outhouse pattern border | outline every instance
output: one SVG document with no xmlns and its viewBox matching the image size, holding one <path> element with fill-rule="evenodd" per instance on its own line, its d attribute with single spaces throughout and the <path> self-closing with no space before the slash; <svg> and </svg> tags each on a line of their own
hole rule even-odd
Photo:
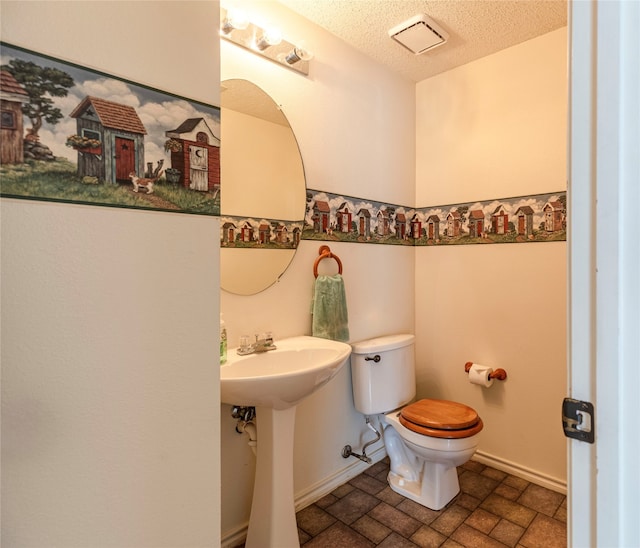
<svg viewBox="0 0 640 548">
<path fill-rule="evenodd" d="M 296 249 L 302 236 L 303 221 L 288 221 L 264 218 L 233 216 L 220 216 L 220 244 L 222 248 L 250 248 L 273 249 Z"/>
<path fill-rule="evenodd" d="M 336 194 L 324 191 L 307 189 L 307 202 L 302 239 L 313 240 L 420 246 L 485 244 L 490 243 L 520 243 L 566 241 L 567 209 L 566 191 L 419 208 L 413 208 Z"/>
</svg>

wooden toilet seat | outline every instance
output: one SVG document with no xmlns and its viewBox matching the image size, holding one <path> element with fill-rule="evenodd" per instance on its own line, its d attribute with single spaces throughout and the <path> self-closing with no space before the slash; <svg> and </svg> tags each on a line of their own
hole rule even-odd
<svg viewBox="0 0 640 548">
<path fill-rule="evenodd" d="M 399 420 L 402 425 L 414 432 L 432 437 L 452 439 L 470 437 L 481 431 L 483 427 L 482 421 L 475 410 L 461 403 L 444 400 L 422 399 L 403 408 L 400 414 Z"/>
</svg>

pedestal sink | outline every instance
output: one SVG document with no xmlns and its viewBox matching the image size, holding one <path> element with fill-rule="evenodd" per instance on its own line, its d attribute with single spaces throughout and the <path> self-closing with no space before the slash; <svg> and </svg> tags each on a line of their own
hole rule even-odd
<svg viewBox="0 0 640 548">
<path fill-rule="evenodd" d="M 238 356 L 235 348 L 230 350 L 227 364 L 221 366 L 221 402 L 229 404 L 256 407 L 258 436 L 256 472 L 249 528 L 245 547 L 250 548 L 280 548 L 299 547 L 299 543 L 295 515 L 293 484 L 293 443 L 296 405 L 334 377 L 346 362 L 351 352 L 350 344 L 309 336 L 300 336 L 274 341 L 278 349 L 244 356 Z"/>
</svg>

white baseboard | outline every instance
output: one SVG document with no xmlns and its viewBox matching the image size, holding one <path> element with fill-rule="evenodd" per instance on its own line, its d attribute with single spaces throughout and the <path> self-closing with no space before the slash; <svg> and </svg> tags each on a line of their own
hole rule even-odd
<svg viewBox="0 0 640 548">
<path fill-rule="evenodd" d="M 566 495 L 567 491 L 567 485 L 566 481 L 541 473 L 537 471 L 495 456 L 485 453 L 481 451 L 477 451 L 472 458 L 472 460 L 521 478 L 535 484 Z"/>
<path fill-rule="evenodd" d="M 349 457 L 351 461 L 349 465 L 317 483 L 296 494 L 295 502 L 296 512 L 306 507 L 320 499 L 351 479 L 357 476 L 367 469 L 370 465 L 361 461 L 354 457 Z M 369 456 L 374 464 L 386 457 L 386 451 L 383 445 L 377 449 Z"/>
<path fill-rule="evenodd" d="M 240 545 L 244 543 L 246 539 L 248 530 L 248 522 L 243 525 L 235 528 L 222 534 L 221 542 L 220 544 L 221 548 L 232 548 Z"/>
<path fill-rule="evenodd" d="M 359 475 L 371 465 L 350 456 L 347 466 L 337 471 L 333 474 L 311 486 L 296 494 L 294 503 L 296 512 L 310 505 L 331 492 L 351 479 Z M 248 529 L 248 522 L 244 524 L 224 533 L 221 540 L 221 548 L 232 548 L 241 544 L 245 541 Z M 368 455 L 374 464 L 381 460 L 387 455 L 383 445 Z"/>
</svg>

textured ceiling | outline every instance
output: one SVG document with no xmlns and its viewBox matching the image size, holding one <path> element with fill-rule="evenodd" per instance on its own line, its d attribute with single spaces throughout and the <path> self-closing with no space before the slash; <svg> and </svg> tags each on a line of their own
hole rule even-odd
<svg viewBox="0 0 640 548">
<path fill-rule="evenodd" d="M 246 80 L 240 79 L 232 79 L 221 82 L 221 107 L 233 110 L 277 124 L 289 127 L 287 119 L 271 97 L 254 84 Z"/>
<path fill-rule="evenodd" d="M 413 81 L 419 81 L 567 25 L 567 0 L 307 0 L 278 0 L 282 4 L 329 31 L 365 54 Z M 449 33 L 449 40 L 444 45 L 416 56 L 389 38 L 388 30 L 418 14 L 427 14 Z"/>
</svg>

